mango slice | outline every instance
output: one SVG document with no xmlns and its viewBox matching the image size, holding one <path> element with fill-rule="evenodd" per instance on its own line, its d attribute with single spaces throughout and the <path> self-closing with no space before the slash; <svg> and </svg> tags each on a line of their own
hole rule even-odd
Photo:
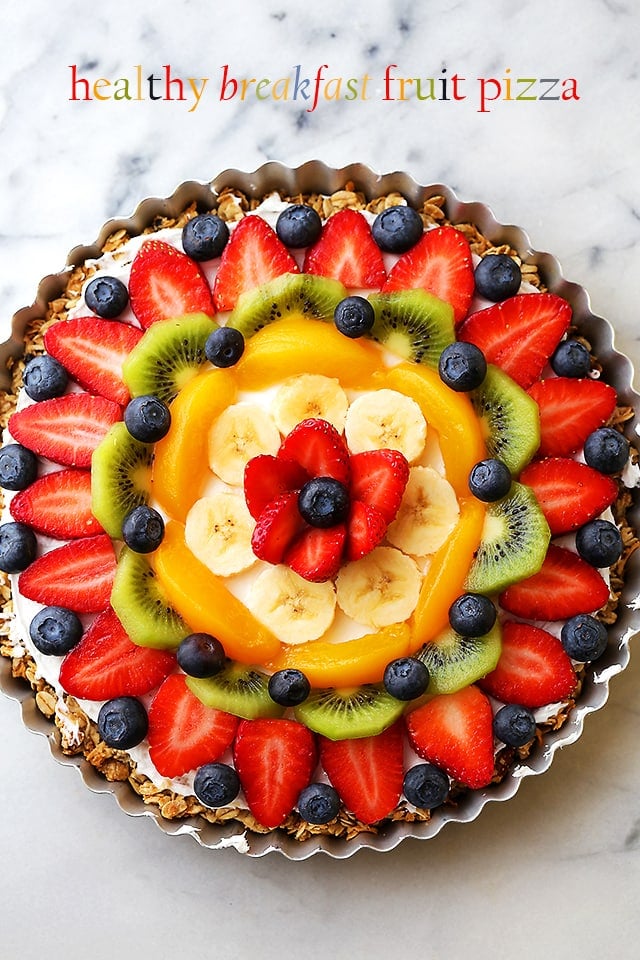
<svg viewBox="0 0 640 960">
<path fill-rule="evenodd" d="M 454 392 L 442 382 L 437 370 L 421 365 L 402 363 L 376 378 L 378 386 L 394 389 L 411 397 L 419 404 L 428 424 L 436 430 L 438 434 L 447 477 L 458 497 L 469 497 L 468 477 L 473 465 L 487 456 L 480 423 L 466 394 Z"/>
<path fill-rule="evenodd" d="M 283 645 L 280 655 L 268 664 L 270 670 L 295 668 L 303 671 L 314 687 L 346 687 L 379 682 L 386 666 L 393 659 L 408 655 L 411 651 L 412 638 L 408 626 L 402 622 L 381 629 L 376 633 L 340 643 L 319 640 L 297 645 Z"/>
<path fill-rule="evenodd" d="M 242 357 L 234 369 L 236 381 L 240 389 L 262 389 L 273 385 L 284 378 L 310 372 L 338 379 L 343 386 L 349 387 L 366 380 L 381 367 L 381 357 L 374 345 L 362 340 L 351 340 L 338 332 L 333 324 L 320 322 L 301 317 L 278 320 L 265 327 L 248 340 Z"/>
<path fill-rule="evenodd" d="M 217 635 L 230 658 L 246 664 L 265 663 L 270 671 L 293 667 L 304 671 L 314 687 L 349 686 L 379 682 L 387 663 L 398 657 L 410 655 L 447 627 L 449 606 L 463 592 L 465 579 L 481 538 L 487 508 L 468 491 L 468 476 L 473 465 L 487 455 L 481 425 L 467 396 L 451 390 L 442 382 L 436 370 L 407 362 L 385 370 L 378 348 L 365 340 L 348 340 L 330 324 L 296 316 L 271 323 L 248 340 L 242 358 L 232 370 L 218 369 L 201 373 L 185 387 L 171 405 L 172 425 L 168 435 L 156 445 L 151 494 L 174 520 L 167 523 L 163 543 L 150 560 L 168 600 L 193 630 Z M 192 503 L 198 498 L 208 472 L 207 425 L 236 399 L 239 390 L 263 389 L 310 370 L 338 379 L 343 386 L 364 389 L 390 388 L 416 400 L 431 427 L 437 431 L 446 474 L 460 502 L 460 518 L 451 535 L 434 556 L 422 584 L 418 604 L 409 623 L 394 624 L 369 635 L 339 644 L 321 640 L 297 645 L 283 645 L 185 545 L 183 522 Z"/>
<path fill-rule="evenodd" d="M 435 554 L 423 580 L 417 605 L 413 614 L 411 624 L 412 636 L 410 652 L 414 653 L 425 643 L 439 634 L 448 624 L 448 613 L 450 605 L 463 592 L 470 565 L 481 540 L 486 510 L 486 505 L 470 496 L 460 501 L 460 518 L 450 536 Z"/>
<path fill-rule="evenodd" d="M 208 429 L 213 420 L 236 398 L 237 390 L 233 374 L 228 370 L 220 368 L 203 372 L 188 383 L 171 404 L 171 426 L 167 435 L 156 444 L 151 484 L 151 494 L 173 519 L 184 521 L 191 506 L 198 498 L 208 471 Z"/>
<path fill-rule="evenodd" d="M 194 632 L 206 632 L 218 638 L 222 644 L 228 657 L 246 664 L 260 663 L 278 656 L 281 646 L 280 641 L 262 624 L 251 613 L 227 588 L 221 579 L 216 576 L 194 556 L 186 545 L 184 525 L 172 520 L 166 525 L 164 538 L 161 545 L 149 558 L 167 600 Z"/>
</svg>

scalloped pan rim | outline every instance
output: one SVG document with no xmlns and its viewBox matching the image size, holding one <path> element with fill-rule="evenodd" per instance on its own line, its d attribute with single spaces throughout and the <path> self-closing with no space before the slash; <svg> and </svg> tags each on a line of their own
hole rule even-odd
<svg viewBox="0 0 640 960">
<path fill-rule="evenodd" d="M 314 192 L 327 194 L 340 190 L 349 180 L 370 199 L 397 190 L 410 202 L 420 206 L 428 196 L 444 195 L 446 216 L 454 223 L 473 222 L 487 238 L 496 243 L 509 243 L 522 258 L 537 265 L 546 287 L 571 303 L 575 324 L 591 342 L 609 381 L 615 386 L 622 402 L 637 412 L 627 426 L 627 435 L 638 442 L 640 398 L 633 388 L 634 371 L 630 360 L 615 349 L 613 328 L 607 320 L 592 313 L 585 288 L 564 278 L 559 261 L 551 254 L 534 250 L 524 229 L 499 222 L 485 203 L 461 201 L 450 187 L 442 184 L 421 185 L 403 171 L 379 174 L 358 162 L 336 169 L 314 160 L 293 168 L 271 161 L 251 173 L 228 168 L 209 182 L 185 181 L 168 198 L 145 198 L 130 217 L 107 220 L 93 244 L 77 246 L 70 251 L 64 269 L 41 279 L 34 303 L 15 312 L 10 339 L 0 346 L 0 388 L 7 390 L 10 384 L 5 365 L 9 357 L 22 355 L 27 324 L 45 316 L 48 302 L 62 294 L 71 269 L 85 260 L 99 257 L 109 235 L 122 228 L 133 237 L 143 232 L 158 216 L 175 217 L 194 200 L 204 211 L 222 190 L 234 187 L 256 199 L 279 189 L 289 195 Z M 321 852 L 334 859 L 345 859 L 364 848 L 382 852 L 393 849 L 406 838 L 427 839 L 436 835 L 448 823 L 474 821 L 487 803 L 511 799 L 524 778 L 547 771 L 558 749 L 580 738 L 586 716 L 602 707 L 608 698 L 610 679 L 628 666 L 630 638 L 640 630 L 640 613 L 636 607 L 640 593 L 640 550 L 630 560 L 616 624 L 610 628 L 611 642 L 603 658 L 587 670 L 580 701 L 562 728 L 545 735 L 543 747 L 508 773 L 500 783 L 466 794 L 455 809 L 438 808 L 427 823 L 393 822 L 374 834 L 361 834 L 352 841 L 322 836 L 300 842 L 277 832 L 262 835 L 247 833 L 240 824 L 213 825 L 197 818 L 181 821 L 166 821 L 155 808 L 147 806 L 127 783 L 109 783 L 84 759 L 66 757 L 61 751 L 55 727 L 38 711 L 31 689 L 11 676 L 9 660 L 0 659 L 0 691 L 20 703 L 26 729 L 47 737 L 53 757 L 62 764 L 75 767 L 90 791 L 110 794 L 127 815 L 151 817 L 166 835 L 188 835 L 204 847 L 215 849 L 231 847 L 254 858 L 276 851 L 291 860 L 303 860 Z M 631 510 L 631 521 L 638 526 L 638 503 Z"/>
</svg>

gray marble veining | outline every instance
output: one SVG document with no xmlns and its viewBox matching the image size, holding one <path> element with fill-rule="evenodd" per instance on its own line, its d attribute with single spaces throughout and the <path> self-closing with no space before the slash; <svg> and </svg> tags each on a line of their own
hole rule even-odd
<svg viewBox="0 0 640 960">
<path fill-rule="evenodd" d="M 32 300 L 39 277 L 61 267 L 71 246 L 92 241 L 106 218 L 129 214 L 142 196 L 167 196 L 182 179 L 209 179 L 228 166 L 250 170 L 273 158 L 293 166 L 316 157 L 335 167 L 358 160 L 381 172 L 405 168 L 420 182 L 447 182 L 465 199 L 485 200 L 499 219 L 524 226 L 536 248 L 556 253 L 568 277 L 588 287 L 595 311 L 613 320 L 619 347 L 639 363 L 638 270 L 640 263 L 640 51 L 640 12 L 630 0 L 567 0 L 563 3 L 377 0 L 304 4 L 290 0 L 192 0 L 84 5 L 69 1 L 24 0 L 2 11 L 3 56 L 0 61 L 0 333 L 5 336 L 12 312 Z M 635 660 L 614 683 L 608 708 L 588 720 L 583 738 L 558 756 L 548 774 L 525 784 L 513 802 L 488 807 L 476 823 L 450 829 L 428 844 L 411 843 L 376 861 L 365 855 L 344 863 L 245 862 L 231 852 L 213 855 L 157 833 L 149 823 L 129 820 L 49 759 L 43 742 L 23 732 L 14 702 L 0 701 L 3 730 L 0 770 L 6 816 L 0 833 L 10 882 L 11 921 L 2 924 L 6 956 L 69 956 L 112 957 L 110 928 L 119 933 L 121 957 L 137 957 L 136 940 L 142 937 L 162 955 L 198 956 L 217 927 L 230 958 L 283 956 L 283 929 L 307 957 L 410 954 L 422 943 L 427 957 L 512 955 L 535 960 L 578 952 L 583 960 L 613 955 L 630 959 L 639 934 L 640 861 L 638 668 Z M 138 74 L 162 78 L 167 64 L 173 78 L 208 80 L 199 102 L 135 97 Z M 516 100 L 522 78 L 536 81 L 527 93 L 541 95 L 544 78 L 575 81 L 579 100 Z M 293 100 L 295 70 L 312 81 L 323 64 L 325 77 L 343 84 L 321 88 L 315 109 L 301 93 Z M 72 100 L 71 67 L 104 95 L 127 89 L 132 99 Z M 422 94 L 448 77 L 447 99 L 417 99 L 415 83 L 385 87 L 385 71 L 393 78 L 423 79 Z M 246 98 L 221 98 L 225 64 L 228 78 L 248 83 Z M 351 77 L 363 97 L 345 99 Z M 32 870 L 26 866 L 24 837 L 29 835 Z M 160 94 L 162 82 L 141 90 Z M 60 917 L 73 918 L 61 934 Z M 456 101 L 451 77 L 460 79 Z"/>
</svg>

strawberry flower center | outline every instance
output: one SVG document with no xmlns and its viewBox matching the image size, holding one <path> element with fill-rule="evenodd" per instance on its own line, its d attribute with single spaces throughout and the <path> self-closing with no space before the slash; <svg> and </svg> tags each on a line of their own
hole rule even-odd
<svg viewBox="0 0 640 960">
<path fill-rule="evenodd" d="M 325 420 L 312 418 L 301 422 L 285 437 L 276 456 L 262 455 L 253 458 L 247 463 L 244 479 L 244 493 L 248 508 L 256 522 L 251 543 L 253 551 L 258 558 L 274 564 L 284 563 L 305 579 L 315 583 L 335 578 L 342 563 L 362 558 L 381 543 L 389 525 L 396 517 L 409 476 L 409 464 L 403 454 L 394 449 L 380 449 L 351 454 L 344 439 L 332 424 Z"/>
</svg>

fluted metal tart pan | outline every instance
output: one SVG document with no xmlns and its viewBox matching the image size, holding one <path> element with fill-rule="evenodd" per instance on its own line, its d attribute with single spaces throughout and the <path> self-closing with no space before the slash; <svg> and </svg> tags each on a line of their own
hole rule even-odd
<svg viewBox="0 0 640 960">
<path fill-rule="evenodd" d="M 617 390 L 620 404 L 632 406 L 636 415 L 625 425 L 628 438 L 638 440 L 640 398 L 633 388 L 632 361 L 615 349 L 613 329 L 608 321 L 592 313 L 586 289 L 565 279 L 555 256 L 534 250 L 524 229 L 498 222 L 485 203 L 461 201 L 446 184 L 421 185 L 403 171 L 380 175 L 358 163 L 335 170 L 315 160 L 293 169 L 272 161 L 250 173 L 228 168 L 209 183 L 190 181 L 182 183 L 169 198 L 147 198 L 140 203 L 131 217 L 108 220 L 92 245 L 75 247 L 69 254 L 65 268 L 41 281 L 34 304 L 18 311 L 13 317 L 11 338 L 0 346 L 0 388 L 9 389 L 10 379 L 6 369 L 7 358 L 23 353 L 25 332 L 30 323 L 44 318 L 48 303 L 63 294 L 70 270 L 87 259 L 98 258 L 108 237 L 122 228 L 132 237 L 145 231 L 158 217 L 175 218 L 192 202 L 207 210 L 225 188 L 234 188 L 255 199 L 277 190 L 289 196 L 310 193 L 332 194 L 349 183 L 369 199 L 397 191 L 419 208 L 429 196 L 442 195 L 446 198 L 445 215 L 453 223 L 474 223 L 485 237 L 496 244 L 508 243 L 527 262 L 535 264 L 546 287 L 566 299 L 572 306 L 574 323 L 591 344 L 607 379 Z M 167 835 L 187 835 L 211 850 L 230 847 L 255 858 L 275 851 L 292 860 L 302 860 L 319 853 L 341 860 L 364 848 L 382 852 L 393 849 L 406 838 L 427 839 L 435 836 L 447 823 L 473 821 L 488 802 L 511 799 L 525 777 L 539 775 L 548 769 L 557 750 L 580 738 L 586 716 L 606 704 L 611 679 L 628 665 L 630 638 L 640 630 L 640 612 L 635 606 L 640 593 L 640 550 L 628 562 L 617 622 L 609 628 L 610 640 L 605 656 L 587 668 L 579 701 L 561 728 L 545 734 L 542 745 L 509 771 L 501 782 L 464 794 L 455 807 L 445 806 L 434 811 L 429 822 L 391 822 L 374 834 L 359 834 L 353 841 L 323 835 L 299 842 L 277 830 L 263 835 L 245 831 L 241 824 L 212 825 L 200 818 L 165 820 L 155 807 L 147 806 L 127 783 L 108 783 L 86 760 L 64 756 L 54 727 L 39 711 L 29 686 L 11 677 L 10 661 L 0 657 L 0 690 L 21 704 L 24 724 L 30 730 L 47 736 L 53 757 L 61 763 L 76 767 L 90 791 L 111 794 L 126 815 L 151 817 Z M 633 527 L 638 528 L 638 503 L 634 503 L 629 515 Z"/>
</svg>

